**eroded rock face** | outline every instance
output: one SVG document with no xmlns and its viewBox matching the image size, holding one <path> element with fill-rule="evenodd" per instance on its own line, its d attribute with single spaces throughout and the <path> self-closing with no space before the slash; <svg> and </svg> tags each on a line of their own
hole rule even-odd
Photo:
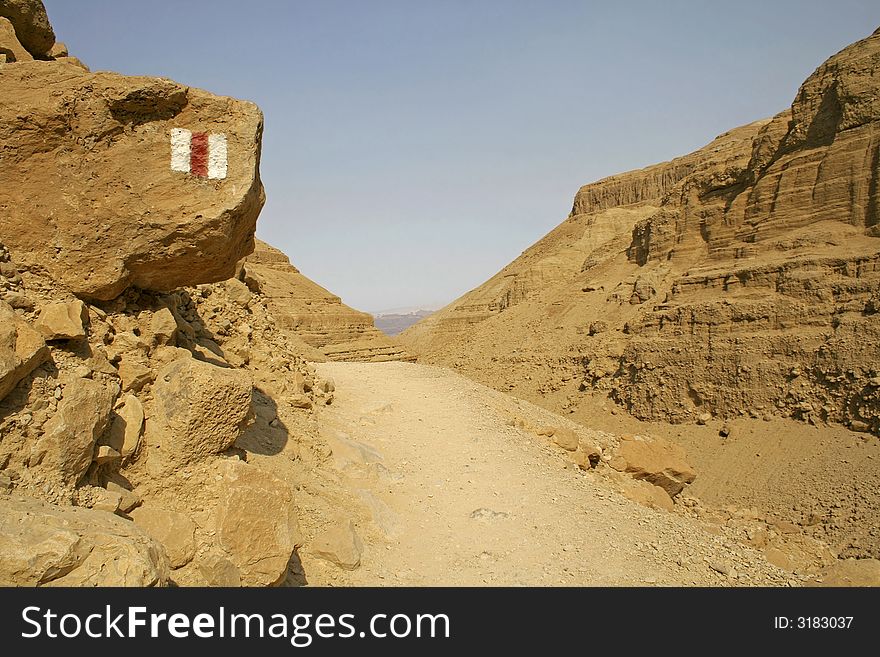
<svg viewBox="0 0 880 657">
<path fill-rule="evenodd" d="M 253 103 L 217 96 L 160 78 L 128 77 L 106 72 L 92 74 L 61 60 L 54 62 L 22 62 L 0 67 L 0 141 L 3 145 L 4 175 L 0 191 L 0 235 L 15 259 L 27 267 L 43 269 L 81 298 L 109 300 L 131 285 L 150 290 L 161 290 L 227 279 L 235 273 L 236 262 L 252 251 L 255 223 L 265 198 L 258 172 L 263 115 Z"/>
<path fill-rule="evenodd" d="M 73 507 L 62 508 L 22 496 L 0 499 L 0 586 L 145 586 L 166 585 L 169 577 L 169 566 L 162 546 L 131 523 L 109 513 Z"/>
<path fill-rule="evenodd" d="M 485 284 L 403 333 L 400 342 L 426 360 L 455 366 L 482 381 L 561 411 L 576 411 L 582 396 L 607 397 L 640 419 L 689 423 L 707 414 L 718 418 L 783 416 L 814 422 L 840 422 L 856 430 L 880 433 L 880 259 L 880 205 L 877 152 L 880 147 L 880 34 L 876 33 L 833 56 L 805 81 L 791 107 L 774 117 L 731 130 L 698 151 L 661 164 L 607 178 L 580 188 L 570 217 Z"/>
</svg>

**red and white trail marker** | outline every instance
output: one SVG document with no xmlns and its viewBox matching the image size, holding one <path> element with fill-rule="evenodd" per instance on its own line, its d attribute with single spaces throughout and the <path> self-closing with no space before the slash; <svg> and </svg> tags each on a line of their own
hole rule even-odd
<svg viewBox="0 0 880 657">
<path fill-rule="evenodd" d="M 171 170 L 191 174 L 199 177 L 213 179 L 224 179 L 227 174 L 227 146 L 226 135 L 221 133 L 194 132 L 186 129 L 174 128 L 171 132 Z"/>
</svg>

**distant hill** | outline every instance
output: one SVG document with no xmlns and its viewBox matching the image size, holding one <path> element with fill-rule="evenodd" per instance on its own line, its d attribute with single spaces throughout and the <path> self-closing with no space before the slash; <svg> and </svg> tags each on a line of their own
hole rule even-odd
<svg viewBox="0 0 880 657">
<path fill-rule="evenodd" d="M 395 336 L 432 314 L 436 311 L 430 310 L 419 310 L 408 313 L 383 313 L 374 315 L 374 323 L 375 327 L 389 336 Z"/>
</svg>

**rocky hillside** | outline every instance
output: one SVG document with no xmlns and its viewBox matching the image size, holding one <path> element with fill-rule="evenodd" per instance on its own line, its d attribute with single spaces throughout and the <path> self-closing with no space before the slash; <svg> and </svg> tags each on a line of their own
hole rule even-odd
<svg viewBox="0 0 880 657">
<path fill-rule="evenodd" d="M 816 423 L 841 422 L 856 431 L 880 433 L 880 231 L 880 92 L 880 31 L 834 55 L 803 83 L 790 109 L 774 117 L 732 130 L 691 155 L 589 184 L 578 191 L 570 217 L 489 281 L 401 335 L 401 343 L 427 361 L 452 365 L 480 380 L 559 410 L 578 412 L 590 399 L 607 398 L 639 419 L 704 423 L 709 417 L 792 417 Z"/>
<path fill-rule="evenodd" d="M 390 340 L 374 326 L 373 316 L 344 305 L 340 298 L 306 277 L 293 266 L 285 254 L 257 239 L 255 250 L 246 260 L 242 277 L 252 291 L 261 294 L 277 319 L 280 328 L 294 340 L 302 342 L 304 354 L 314 361 L 324 360 L 370 362 L 393 360 L 413 360 L 412 356 Z"/>
<path fill-rule="evenodd" d="M 354 502 L 343 485 L 322 473 L 331 451 L 317 432 L 316 407 L 333 402 L 334 382 L 318 378 L 305 359 L 313 349 L 284 330 L 290 318 L 272 314 L 284 276 L 269 276 L 270 266 L 241 260 L 253 251 L 255 226 L 264 198 L 259 176 L 262 114 L 254 104 L 218 96 L 164 79 L 91 72 L 58 43 L 39 0 L 1 0 L 0 9 L 0 156 L 4 165 L 0 189 L 0 585 L 266 585 L 303 582 L 297 549 L 348 523 L 338 515 Z"/>
</svg>

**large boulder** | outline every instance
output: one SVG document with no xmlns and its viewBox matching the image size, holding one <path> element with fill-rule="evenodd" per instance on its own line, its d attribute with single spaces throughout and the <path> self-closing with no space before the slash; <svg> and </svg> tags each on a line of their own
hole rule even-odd
<svg viewBox="0 0 880 657">
<path fill-rule="evenodd" d="M 684 486 L 694 481 L 697 474 L 688 462 L 684 448 L 656 437 L 650 439 L 640 436 L 635 436 L 622 439 L 609 464 L 613 469 L 630 474 L 635 479 L 644 480 L 661 488 L 672 498 L 683 490 Z"/>
<path fill-rule="evenodd" d="M 40 331 L 47 340 L 78 340 L 86 337 L 89 318 L 87 306 L 81 301 L 77 300 L 69 302 L 55 302 L 47 304 L 41 311 L 40 315 L 34 325 L 36 329 Z"/>
<path fill-rule="evenodd" d="M 300 540 L 296 511 L 290 486 L 273 475 L 241 461 L 229 460 L 220 464 L 219 480 L 217 484 L 218 502 L 215 515 L 216 535 L 219 546 L 239 570 L 241 585 L 246 586 L 265 586 L 279 584 L 286 576 L 289 562 Z"/>
<path fill-rule="evenodd" d="M 97 381 L 83 379 L 65 387 L 64 396 L 55 413 L 44 425 L 42 436 L 33 447 L 30 459 L 30 467 L 40 466 L 63 484 L 74 485 L 82 478 L 93 459 L 96 443 L 108 427 L 114 399 L 113 393 Z"/>
<path fill-rule="evenodd" d="M 55 35 L 44 6 L 42 0 L 0 0 L 0 16 L 8 19 L 14 28 L 17 37 L 23 46 L 33 57 L 44 58 L 48 57 L 55 42 Z"/>
<path fill-rule="evenodd" d="M 0 55 L 4 55 L 5 58 L 0 59 L 0 63 L 7 63 L 27 61 L 31 61 L 33 58 L 22 45 L 18 39 L 13 26 L 8 19 L 0 17 Z"/>
<path fill-rule="evenodd" d="M 112 300 L 129 285 L 152 290 L 168 290 L 182 286 L 224 280 L 234 276 L 237 261 L 253 250 L 255 223 L 265 197 L 258 173 L 263 116 L 255 104 L 210 94 L 163 78 L 129 77 L 107 72 L 93 74 L 63 61 L 29 61 L 0 67 L 0 142 L 4 146 L 3 183 L 0 187 L 0 234 L 18 264 L 46 271 L 82 299 Z"/>
<path fill-rule="evenodd" d="M 155 417 L 151 418 L 164 450 L 183 461 L 198 460 L 224 451 L 231 447 L 249 419 L 252 387 L 250 378 L 243 371 L 220 367 L 190 358 L 183 358 L 169 364 L 159 371 L 153 391 L 156 410 Z"/>
<path fill-rule="evenodd" d="M 51 356 L 42 336 L 25 321 L 18 317 L 6 303 L 0 302 L 0 401 L 27 375 Z"/>
<path fill-rule="evenodd" d="M 166 551 L 171 567 L 176 568 L 182 567 L 191 561 L 196 552 L 195 535 L 195 524 L 186 515 L 165 509 L 161 509 L 149 506 L 143 506 L 132 511 L 131 515 L 136 525 L 163 545 Z"/>
<path fill-rule="evenodd" d="M 146 586 L 163 585 L 168 582 L 169 568 L 162 546 L 130 522 L 110 513 L 75 507 L 59 507 L 21 496 L 0 499 L 0 586 Z"/>
</svg>

